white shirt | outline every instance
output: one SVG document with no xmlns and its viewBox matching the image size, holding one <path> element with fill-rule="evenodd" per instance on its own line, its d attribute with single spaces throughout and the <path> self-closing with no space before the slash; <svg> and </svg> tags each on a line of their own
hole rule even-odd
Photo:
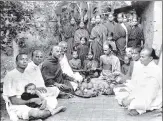
<svg viewBox="0 0 163 121">
<path fill-rule="evenodd" d="M 159 67 L 152 61 L 146 66 L 143 65 L 138 71 L 140 72 L 136 74 L 137 76 L 134 81 L 135 81 L 135 85 L 134 88 L 133 88 L 130 96 L 135 98 L 131 103 L 129 107 L 131 109 L 136 109 L 144 111 L 147 110 L 151 110 L 160 108 L 161 105 L 162 107 L 162 75 L 161 75 Z"/>
<path fill-rule="evenodd" d="M 32 60 L 30 63 L 29 61 L 27 68 L 26 67 L 25 72 L 29 74 L 31 76 L 32 80 L 30 81 L 34 81 L 31 83 L 33 83 L 38 87 L 45 87 L 45 85 L 44 80 L 41 73 L 40 66 L 38 66 L 35 64 L 34 63 Z"/>
<path fill-rule="evenodd" d="M 27 75 L 29 74 L 25 72 L 23 73 L 20 72 L 16 69 L 15 69 L 11 71 L 7 73 L 7 74 L 4 79 L 3 91 L 3 95 L 8 97 L 15 96 L 22 96 L 20 95 L 24 92 L 24 88 L 29 82 L 30 84 L 31 79 L 29 75 Z"/>
</svg>

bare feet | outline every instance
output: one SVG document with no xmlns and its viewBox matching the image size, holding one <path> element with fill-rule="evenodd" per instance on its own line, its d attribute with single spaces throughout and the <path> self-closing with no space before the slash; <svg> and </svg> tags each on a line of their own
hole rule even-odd
<svg viewBox="0 0 163 121">
<path fill-rule="evenodd" d="M 58 98 L 65 99 L 73 98 L 75 96 L 73 94 L 67 93 L 63 93 L 59 95 Z"/>
<path fill-rule="evenodd" d="M 54 109 L 51 113 L 53 115 L 54 115 L 60 112 L 64 112 L 66 109 L 66 107 L 65 106 L 61 106 L 59 107 Z"/>
<path fill-rule="evenodd" d="M 138 115 L 139 114 L 135 109 L 131 109 L 130 111 L 129 109 L 129 115 L 134 116 Z"/>
</svg>

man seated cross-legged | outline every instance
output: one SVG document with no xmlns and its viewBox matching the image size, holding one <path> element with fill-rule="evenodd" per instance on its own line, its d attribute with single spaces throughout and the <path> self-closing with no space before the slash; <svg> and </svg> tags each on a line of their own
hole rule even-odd
<svg viewBox="0 0 163 121">
<path fill-rule="evenodd" d="M 52 115 L 50 111 L 49 110 L 45 110 L 46 106 L 48 102 L 40 100 L 41 99 L 37 98 L 27 100 L 23 100 L 22 101 L 21 96 L 24 92 L 24 88 L 27 84 L 35 82 L 33 80 L 33 79 L 25 70 L 28 64 L 28 58 L 27 54 L 21 53 L 22 54 L 18 54 L 16 58 L 16 68 L 13 70 L 9 72 L 8 72 L 4 79 L 3 92 L 3 96 L 5 100 L 6 104 L 6 108 L 12 121 L 17 121 L 20 119 L 30 120 L 31 119 L 44 119 L 51 116 Z M 51 102 L 53 102 L 54 103 L 49 103 L 48 105 L 54 108 L 55 112 L 55 114 L 61 111 L 65 111 L 65 107 L 60 107 L 56 108 L 57 104 L 57 100 L 56 98 L 52 98 L 49 95 L 48 99 L 49 98 L 51 98 Z M 35 103 L 39 105 L 40 105 L 41 108 L 33 108 L 26 106 L 30 103 Z M 45 96 L 45 100 L 47 99 L 47 96 L 46 98 Z"/>
<path fill-rule="evenodd" d="M 72 97 L 73 93 L 74 95 L 74 91 L 73 87 L 70 82 L 73 81 L 71 82 L 76 82 L 76 80 L 74 78 L 70 77 L 62 71 L 61 66 L 59 61 L 61 54 L 61 47 L 57 46 L 53 46 L 51 53 L 51 56 L 43 62 L 41 70 L 43 78 L 44 78 L 45 83 L 46 87 L 58 87 L 61 92 L 60 93 L 60 97 L 62 92 L 63 96 L 64 94 L 68 96 L 68 97 Z"/>
<path fill-rule="evenodd" d="M 162 106 L 162 77 L 160 72 L 160 68 L 157 66 L 153 60 L 157 58 L 156 57 L 154 53 L 154 50 L 150 48 L 145 48 L 141 51 L 140 55 L 140 59 L 141 65 L 139 63 L 139 66 L 134 64 L 134 66 L 131 80 L 129 82 L 126 86 L 123 91 L 123 98 L 117 98 L 117 99 L 119 103 L 120 104 L 125 107 L 128 108 L 129 112 L 129 114 L 134 115 L 142 114 L 149 110 L 160 109 Z M 116 96 L 118 96 L 119 93 L 118 92 Z"/>
</svg>

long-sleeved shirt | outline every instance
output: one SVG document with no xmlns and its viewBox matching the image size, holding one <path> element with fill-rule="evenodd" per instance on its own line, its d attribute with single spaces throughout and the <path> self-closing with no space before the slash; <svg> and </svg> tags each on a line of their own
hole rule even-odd
<svg viewBox="0 0 163 121">
<path fill-rule="evenodd" d="M 133 96 L 134 100 L 130 103 L 129 108 L 130 109 L 135 109 L 141 114 L 145 112 L 146 110 L 150 110 L 157 109 L 161 108 L 162 104 L 162 78 L 159 67 L 152 61 L 146 66 L 141 66 L 141 68 L 135 68 L 135 64 L 134 67 L 131 83 L 132 85 L 130 89 L 131 89 L 130 98 L 132 98 Z"/>
<path fill-rule="evenodd" d="M 60 65 L 59 60 L 58 58 L 53 58 L 51 57 L 47 59 L 47 61 L 46 59 L 42 65 L 41 71 L 42 73 L 43 79 L 44 77 L 45 85 L 48 86 L 46 87 L 51 86 L 55 84 L 55 82 L 60 84 L 64 84 L 68 86 L 69 86 L 73 87 L 72 86 L 69 81 L 73 81 L 74 80 L 73 78 L 68 76 L 68 75 L 63 73 Z"/>
<path fill-rule="evenodd" d="M 35 65 L 33 61 L 32 60 L 29 64 L 28 62 L 28 65 L 26 69 L 25 68 L 25 72 L 26 72 L 32 77 L 33 81 L 34 84 L 38 86 L 36 87 L 45 87 L 44 79 L 43 79 L 40 68 L 39 66 Z"/>
</svg>

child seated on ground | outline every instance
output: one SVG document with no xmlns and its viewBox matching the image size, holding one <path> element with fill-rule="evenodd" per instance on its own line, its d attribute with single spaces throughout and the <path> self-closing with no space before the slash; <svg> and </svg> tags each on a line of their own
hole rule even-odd
<svg viewBox="0 0 163 121">
<path fill-rule="evenodd" d="M 131 60 L 129 69 L 127 75 L 126 73 L 127 77 L 125 78 L 130 79 L 131 79 L 132 74 L 133 70 L 134 63 L 135 63 L 139 62 L 141 49 L 143 48 L 139 47 L 135 47 L 133 48 L 132 49 L 132 57 L 131 55 L 132 59 Z"/>
<path fill-rule="evenodd" d="M 89 51 L 88 55 L 86 60 L 84 60 L 84 69 L 86 72 L 84 73 L 88 73 L 85 75 L 87 75 L 91 78 L 97 78 L 99 75 L 99 71 L 94 69 L 97 69 L 99 65 L 98 62 L 99 61 L 94 60 L 93 57 L 93 52 L 91 51 Z"/>
<path fill-rule="evenodd" d="M 32 83 L 30 83 L 26 85 L 25 88 L 25 92 L 21 95 L 21 99 L 24 100 L 29 100 L 34 98 L 38 98 L 41 99 L 42 103 L 45 101 L 47 102 L 48 100 L 47 106 L 46 104 L 46 108 L 42 109 L 41 104 L 39 105 L 35 103 L 31 103 L 27 104 L 26 105 L 33 108 L 38 108 L 42 110 L 48 110 L 52 113 L 50 114 L 53 115 L 61 111 L 65 111 L 66 109 L 65 107 L 61 106 L 59 108 L 55 108 L 56 106 L 55 104 L 54 108 L 48 105 L 50 100 L 50 98 L 48 99 L 44 99 L 41 95 L 36 89 L 36 85 Z M 51 103 L 53 103 L 52 101 Z"/>
<path fill-rule="evenodd" d="M 78 55 L 77 51 L 74 50 L 72 53 L 72 57 L 73 57 L 69 62 L 69 63 L 71 67 L 74 72 L 79 71 L 81 68 L 81 61 L 78 57 Z"/>
<path fill-rule="evenodd" d="M 80 40 L 80 45 L 77 46 L 77 50 L 79 57 L 80 61 L 81 59 L 81 65 L 83 69 L 84 66 L 84 60 L 85 60 L 89 50 L 89 48 L 86 44 L 87 42 L 87 38 L 83 37 L 81 37 Z"/>
<path fill-rule="evenodd" d="M 128 73 L 130 66 L 131 59 L 126 55 L 124 57 L 124 63 L 121 68 L 121 70 L 122 74 L 126 75 Z"/>
<path fill-rule="evenodd" d="M 133 48 L 132 49 L 132 56 L 131 54 L 132 59 L 130 59 L 130 65 L 126 74 L 127 75 L 123 75 L 122 82 L 125 83 L 127 83 L 128 80 L 131 80 L 133 70 L 134 66 L 134 64 L 136 64 L 141 63 L 139 61 L 140 57 L 141 47 L 135 47 Z M 126 86 L 123 84 L 121 85 L 116 86 L 118 87 L 122 87 Z"/>
</svg>

